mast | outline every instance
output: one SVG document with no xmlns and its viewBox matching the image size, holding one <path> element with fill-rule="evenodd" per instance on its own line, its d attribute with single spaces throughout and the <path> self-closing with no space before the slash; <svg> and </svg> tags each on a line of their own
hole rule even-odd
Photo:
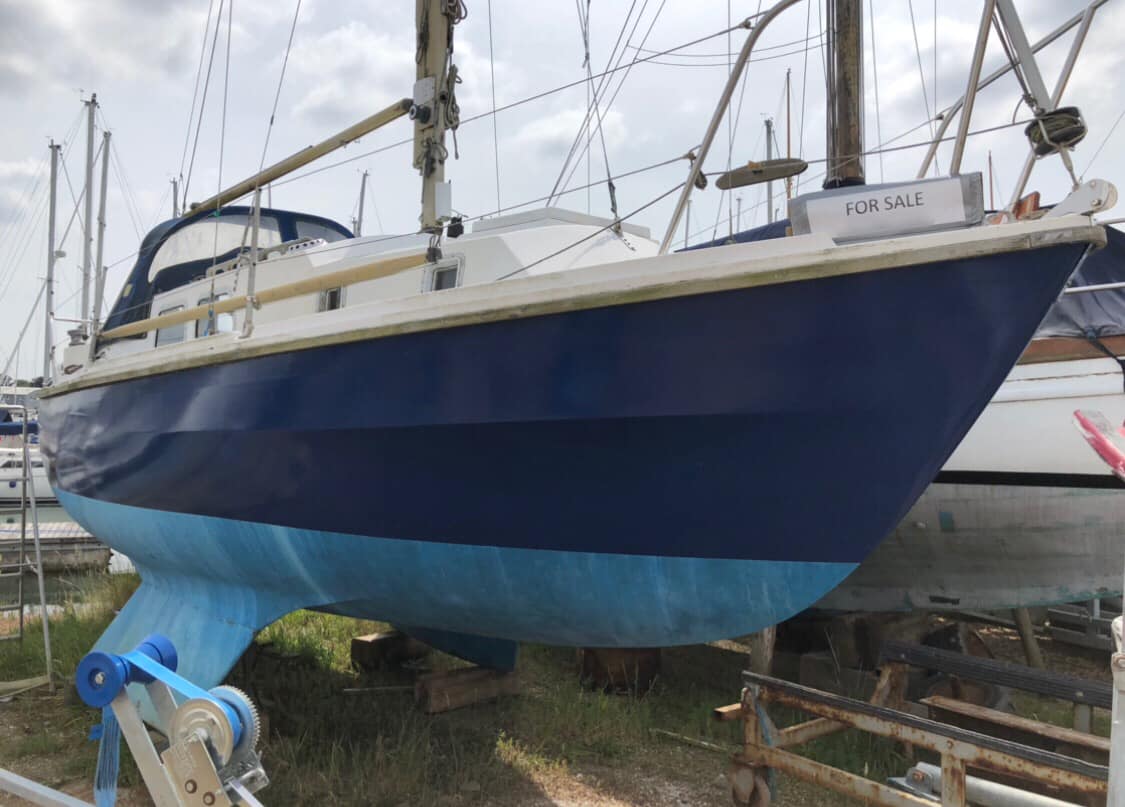
<svg viewBox="0 0 1125 807">
<path fill-rule="evenodd" d="M 827 0 L 828 18 L 826 63 L 828 72 L 827 137 L 827 174 L 824 184 L 825 189 L 865 184 L 863 160 L 863 118 L 862 37 L 862 0 Z"/>
<path fill-rule="evenodd" d="M 451 62 L 453 14 L 457 14 L 460 3 L 435 0 L 416 0 L 416 20 L 418 35 L 418 52 L 413 104 L 410 114 L 415 123 L 413 167 L 419 169 L 422 179 L 422 197 L 421 230 L 436 235 L 440 234 L 444 220 L 451 214 L 450 188 L 444 179 L 444 165 L 448 154 L 445 144 L 445 128 L 456 128 L 456 122 L 449 119 L 450 112 L 457 109 L 451 93 L 456 82 L 456 68 Z"/>
<path fill-rule="evenodd" d="M 59 153 L 61 146 L 52 140 L 49 145 L 50 153 L 50 178 L 48 224 L 48 251 L 44 311 L 45 317 L 43 375 L 44 380 L 51 378 L 51 358 L 53 337 L 52 332 L 52 322 L 54 311 L 54 273 L 56 258 L 55 240 L 57 172 Z"/>
<path fill-rule="evenodd" d="M 769 161 L 773 158 L 773 119 L 768 117 L 765 120 L 766 154 L 766 160 Z M 767 223 L 773 223 L 774 219 L 773 189 L 771 180 L 766 183 L 767 195 Z"/>
<path fill-rule="evenodd" d="M 355 222 L 354 235 L 359 238 L 362 234 L 365 200 L 365 192 L 368 175 L 368 171 L 364 170 L 361 176 L 361 181 L 357 216 Z"/>
<path fill-rule="evenodd" d="M 179 192 L 178 179 L 174 176 L 171 180 L 172 188 L 172 218 L 179 218 Z"/>
<path fill-rule="evenodd" d="M 791 142 L 791 69 L 787 69 L 786 76 L 785 90 L 786 96 L 786 134 L 787 138 L 786 149 L 786 159 L 792 159 Z M 786 189 L 786 199 L 792 199 L 792 177 L 787 177 L 785 181 Z"/>
<path fill-rule="evenodd" d="M 78 329 L 83 336 L 87 333 L 87 324 L 90 312 L 90 289 L 92 265 L 93 226 L 93 184 L 95 115 L 97 107 L 96 94 L 92 94 L 89 100 L 84 102 L 87 107 L 87 149 L 85 179 L 85 198 L 83 256 L 82 273 L 81 306 Z"/>
<path fill-rule="evenodd" d="M 94 267 L 94 290 L 93 305 L 90 316 L 91 326 L 90 332 L 92 336 L 90 341 L 91 361 L 96 350 L 97 341 L 96 336 L 100 319 L 105 281 L 105 270 L 103 265 L 104 247 L 104 238 L 106 219 L 106 203 L 111 132 L 107 130 L 103 134 L 99 206 L 97 224 L 97 238 L 96 257 Z"/>
</svg>

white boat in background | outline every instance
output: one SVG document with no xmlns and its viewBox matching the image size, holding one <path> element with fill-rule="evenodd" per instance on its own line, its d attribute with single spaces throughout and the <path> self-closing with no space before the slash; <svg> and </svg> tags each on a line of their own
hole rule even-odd
<svg viewBox="0 0 1125 807">
<path fill-rule="evenodd" d="M 0 509 L 19 507 L 23 496 L 24 464 L 24 453 L 22 448 L 0 448 Z M 37 447 L 30 447 L 28 452 L 31 464 L 33 491 L 37 503 L 54 502 L 56 497 L 49 484 L 44 460 Z"/>
<path fill-rule="evenodd" d="M 817 605 L 824 609 L 871 611 L 919 609 L 999 609 L 1086 600 L 1122 591 L 1121 560 L 1125 552 L 1125 486 L 1085 443 L 1071 423 L 1076 409 L 1103 411 L 1113 423 L 1125 421 L 1125 381 L 1119 357 L 1125 355 L 1125 288 L 1065 294 L 1051 311 L 1021 359 L 938 476 L 897 528 L 854 573 Z M 1070 283 L 1072 289 L 1125 281 L 1125 234 L 1109 229 L 1107 248 L 1090 258 Z"/>
</svg>

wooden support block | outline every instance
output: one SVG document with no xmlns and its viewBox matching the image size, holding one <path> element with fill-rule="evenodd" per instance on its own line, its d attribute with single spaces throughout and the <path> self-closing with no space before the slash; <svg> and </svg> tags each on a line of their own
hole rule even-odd
<svg viewBox="0 0 1125 807">
<path fill-rule="evenodd" d="M 715 708 L 712 713 L 712 718 L 720 722 L 727 722 L 742 719 L 742 703 L 732 704 Z"/>
<path fill-rule="evenodd" d="M 577 653 L 581 680 L 590 688 L 625 694 L 644 694 L 652 688 L 661 669 L 661 652 L 659 648 L 580 648 Z"/>
<path fill-rule="evenodd" d="M 431 650 L 428 646 L 398 631 L 387 631 L 353 638 L 351 644 L 351 660 L 354 665 L 362 669 L 377 669 L 387 665 L 400 664 L 405 661 L 423 657 Z"/>
<path fill-rule="evenodd" d="M 495 699 L 503 695 L 514 695 L 519 693 L 519 682 L 517 674 L 476 667 L 469 667 L 448 671 L 429 673 L 418 677 L 415 684 L 415 700 L 427 714 L 436 714 Z"/>
</svg>

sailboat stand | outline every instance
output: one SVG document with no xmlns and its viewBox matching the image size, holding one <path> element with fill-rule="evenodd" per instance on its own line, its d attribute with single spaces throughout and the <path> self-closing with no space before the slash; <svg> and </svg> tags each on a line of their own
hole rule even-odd
<svg viewBox="0 0 1125 807">
<path fill-rule="evenodd" d="M 11 603 L 0 603 L 0 615 L 16 611 L 16 632 L 0 634 L 0 640 L 15 640 L 23 643 L 27 602 L 25 582 L 28 575 L 34 575 L 38 587 L 40 620 L 42 625 L 46 674 L 42 679 L 14 682 L 13 686 L 0 689 L 0 694 L 9 695 L 45 684 L 54 692 L 53 668 L 37 505 L 30 448 L 30 421 L 28 408 L 20 404 L 0 404 L 0 411 L 21 416 L 22 477 L 17 480 L 21 486 L 19 543 L 15 561 L 0 561 L 0 580 L 13 578 L 16 582 L 16 600 Z M 30 532 L 31 546 L 27 546 Z"/>
</svg>

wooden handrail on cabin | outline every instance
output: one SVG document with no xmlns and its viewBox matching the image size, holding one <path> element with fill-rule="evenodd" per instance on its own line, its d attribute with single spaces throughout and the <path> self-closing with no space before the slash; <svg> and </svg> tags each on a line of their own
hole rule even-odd
<svg viewBox="0 0 1125 807">
<path fill-rule="evenodd" d="M 255 294 L 257 304 L 264 304 L 329 289 L 382 278 L 407 270 L 425 265 L 429 262 L 424 252 L 410 255 L 378 260 L 357 266 L 264 289 Z M 213 314 L 228 313 L 245 308 L 247 304 L 246 294 L 129 323 L 101 332 L 97 338 L 105 340 L 116 339 L 206 318 Z"/>
</svg>

